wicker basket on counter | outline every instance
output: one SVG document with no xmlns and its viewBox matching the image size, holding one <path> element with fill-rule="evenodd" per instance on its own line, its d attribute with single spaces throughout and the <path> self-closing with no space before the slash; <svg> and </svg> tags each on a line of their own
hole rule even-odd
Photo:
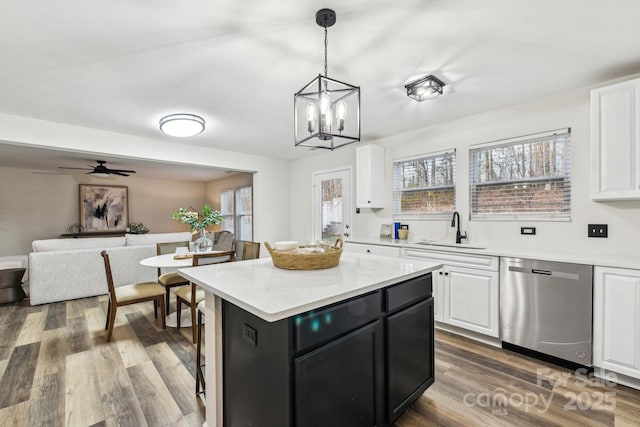
<svg viewBox="0 0 640 427">
<path fill-rule="evenodd" d="M 297 250 L 289 251 L 279 251 L 271 247 L 268 242 L 263 242 L 271 256 L 274 266 L 282 269 L 297 270 L 311 270 L 331 268 L 338 265 L 342 251 L 343 241 L 339 236 L 333 246 L 325 245 L 321 245 L 325 252 L 320 253 L 301 253 Z M 311 245 L 303 245 L 298 248 L 315 247 Z"/>
</svg>

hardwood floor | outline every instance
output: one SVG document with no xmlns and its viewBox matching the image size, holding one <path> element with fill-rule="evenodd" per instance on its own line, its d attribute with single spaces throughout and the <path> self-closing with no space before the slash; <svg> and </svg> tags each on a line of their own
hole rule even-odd
<svg viewBox="0 0 640 427">
<path fill-rule="evenodd" d="M 112 343 L 106 343 L 105 325 L 107 300 L 105 296 L 31 307 L 27 301 L 0 307 L 0 324 L 3 328 L 0 337 L 0 426 L 33 426 L 202 426 L 205 412 L 203 403 L 194 395 L 195 383 L 193 372 L 195 364 L 195 346 L 190 343 L 190 328 L 184 328 L 179 332 L 174 328 L 162 329 L 160 323 L 155 321 L 152 303 L 127 306 L 118 308 Z"/>
<path fill-rule="evenodd" d="M 190 343 L 190 328 L 162 330 L 159 322 L 154 321 L 152 303 L 122 307 L 118 310 L 113 342 L 106 343 L 105 318 L 106 296 L 31 307 L 27 301 L 0 307 L 0 426 L 201 426 L 204 420 L 204 406 L 194 393 L 195 346 Z M 396 427 L 449 426 L 640 426 L 640 392 L 620 385 L 605 385 L 596 379 L 507 351 L 470 341 L 458 336 L 438 331 L 436 335 L 436 382 L 396 423 Z"/>
</svg>

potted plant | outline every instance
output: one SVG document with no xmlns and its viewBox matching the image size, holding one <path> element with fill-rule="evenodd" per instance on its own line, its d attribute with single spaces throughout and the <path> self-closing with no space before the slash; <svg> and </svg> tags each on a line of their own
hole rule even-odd
<svg viewBox="0 0 640 427">
<path fill-rule="evenodd" d="M 203 252 L 210 251 L 212 248 L 213 242 L 206 237 L 206 227 L 213 225 L 217 225 L 221 223 L 224 217 L 220 211 L 214 210 L 207 204 L 205 204 L 202 209 L 202 214 L 200 214 L 192 208 L 187 209 L 181 208 L 177 211 L 173 213 L 172 218 L 190 226 L 192 231 L 199 230 L 201 236 L 194 242 L 196 252 Z"/>
</svg>

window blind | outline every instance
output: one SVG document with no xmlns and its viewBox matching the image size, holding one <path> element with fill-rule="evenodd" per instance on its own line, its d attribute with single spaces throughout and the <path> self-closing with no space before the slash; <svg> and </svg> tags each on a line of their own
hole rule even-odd
<svg viewBox="0 0 640 427">
<path fill-rule="evenodd" d="M 456 153 L 454 149 L 444 152 L 436 153 L 410 158 L 393 161 L 393 187 L 394 217 L 399 219 L 405 217 L 410 219 L 442 217 L 449 214 L 455 210 L 455 183 Z"/>
<path fill-rule="evenodd" d="M 508 140 L 476 146 L 470 148 L 470 210 L 472 219 L 528 219 L 569 220 L 571 205 L 571 181 L 570 128 Z"/>
</svg>

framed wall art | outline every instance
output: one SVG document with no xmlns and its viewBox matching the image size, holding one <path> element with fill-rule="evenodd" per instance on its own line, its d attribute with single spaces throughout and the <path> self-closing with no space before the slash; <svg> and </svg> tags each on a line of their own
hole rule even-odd
<svg viewBox="0 0 640 427">
<path fill-rule="evenodd" d="M 125 231 L 128 226 L 128 188 L 124 186 L 94 185 L 80 184 L 79 199 L 80 197 L 80 222 L 83 232 L 102 232 Z"/>
</svg>

